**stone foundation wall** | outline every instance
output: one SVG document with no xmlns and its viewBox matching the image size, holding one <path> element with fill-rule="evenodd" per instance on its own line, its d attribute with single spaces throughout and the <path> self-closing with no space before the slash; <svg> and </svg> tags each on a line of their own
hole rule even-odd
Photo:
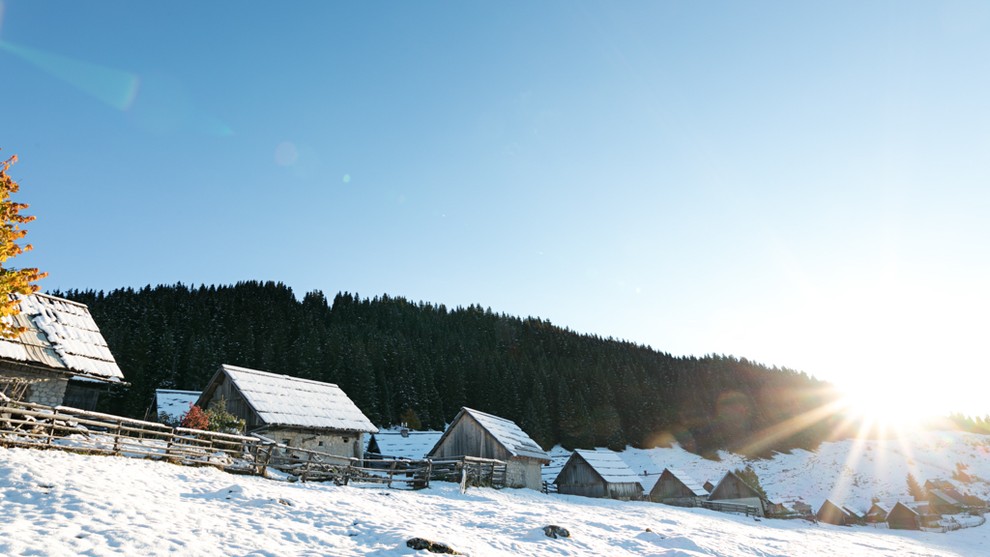
<svg viewBox="0 0 990 557">
<path fill-rule="evenodd" d="M 349 434 L 333 434 L 325 432 L 302 432 L 294 430 L 285 430 L 273 428 L 263 433 L 263 435 L 288 446 L 328 453 L 349 458 L 363 458 L 364 443 L 362 434 L 356 432 Z"/>
<path fill-rule="evenodd" d="M 57 406 L 63 403 L 65 393 L 68 383 L 68 379 L 53 378 L 32 383 L 28 391 L 28 402 L 32 402 L 52 406 Z"/>
<path fill-rule="evenodd" d="M 0 368 L 0 376 L 23 379 L 30 383 L 24 401 L 52 406 L 62 405 L 69 378 L 40 373 L 34 373 L 30 371 L 5 369 Z"/>
</svg>

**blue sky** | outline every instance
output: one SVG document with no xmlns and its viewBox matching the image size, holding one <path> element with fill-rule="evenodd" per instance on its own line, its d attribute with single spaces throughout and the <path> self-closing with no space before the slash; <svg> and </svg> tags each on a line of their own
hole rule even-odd
<svg viewBox="0 0 990 557">
<path fill-rule="evenodd" d="M 675 354 L 725 353 L 803 370 L 874 395 L 882 389 L 911 404 L 989 414 L 987 364 L 980 351 L 988 336 L 990 173 L 990 5 L 976 2 L 442 2 L 332 3 L 56 1 L 0 0 L 0 71 L 4 84 L 0 148 L 21 158 L 12 171 L 38 220 L 28 228 L 35 251 L 15 262 L 49 271 L 44 289 L 111 288 L 164 283 L 227 283 L 250 279 L 284 281 L 300 294 L 313 289 L 395 295 L 454 306 L 475 303 L 509 314 L 539 316 L 578 331 L 633 340 Z"/>
</svg>

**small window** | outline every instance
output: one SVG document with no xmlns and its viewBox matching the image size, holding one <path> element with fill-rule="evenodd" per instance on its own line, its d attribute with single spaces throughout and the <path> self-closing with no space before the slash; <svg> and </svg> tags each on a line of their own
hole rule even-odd
<svg viewBox="0 0 990 557">
<path fill-rule="evenodd" d="M 283 439 L 282 442 L 285 445 L 290 445 L 290 439 Z"/>
<path fill-rule="evenodd" d="M 349 438 L 345 437 L 344 436 L 343 441 L 345 444 L 349 442 Z"/>
<path fill-rule="evenodd" d="M 323 447 L 324 445 L 324 441 L 319 441 L 318 444 L 318 446 Z"/>
</svg>

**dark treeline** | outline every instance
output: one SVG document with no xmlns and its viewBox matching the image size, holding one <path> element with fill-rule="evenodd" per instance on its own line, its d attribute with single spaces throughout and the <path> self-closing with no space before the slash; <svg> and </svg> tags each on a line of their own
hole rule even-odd
<svg viewBox="0 0 990 557">
<path fill-rule="evenodd" d="M 131 386 L 103 397 L 104 410 L 141 418 L 156 388 L 201 390 L 222 362 L 338 384 L 376 424 L 441 429 L 463 405 L 513 419 L 545 447 L 560 443 L 567 447 L 654 445 L 676 440 L 702 454 L 721 447 L 756 452 L 815 446 L 832 428 L 828 419 L 807 424 L 796 418 L 828 402 L 833 395 L 827 385 L 804 374 L 725 356 L 675 357 L 641 345 L 575 333 L 544 320 L 501 315 L 477 306 L 453 309 L 386 296 L 366 299 L 345 292 L 330 301 L 319 291 L 307 293 L 301 301 L 282 283 L 243 282 L 233 286 L 189 287 L 182 285 L 119 289 L 111 292 L 73 291 L 58 294 L 87 304 Z M 768 443 L 752 445 L 754 438 Z M 791 422 L 802 427 L 785 428 Z"/>
</svg>

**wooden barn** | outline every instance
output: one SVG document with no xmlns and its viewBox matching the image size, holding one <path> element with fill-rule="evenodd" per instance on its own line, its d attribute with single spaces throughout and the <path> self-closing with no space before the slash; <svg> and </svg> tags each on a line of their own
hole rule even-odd
<svg viewBox="0 0 990 557">
<path fill-rule="evenodd" d="M 616 453 L 606 450 L 587 450 L 577 449 L 571 455 L 554 481 L 559 493 L 590 497 L 619 499 L 626 500 L 643 498 L 643 487 L 638 476 L 626 465 Z"/>
<path fill-rule="evenodd" d="M 669 467 L 664 469 L 656 483 L 649 494 L 649 500 L 660 503 L 677 506 L 694 507 L 698 506 L 709 497 L 709 492 L 699 483 L 682 472 Z"/>
<path fill-rule="evenodd" d="M 846 507 L 836 504 L 827 498 L 816 514 L 816 518 L 820 522 L 836 525 L 842 525 L 844 526 L 858 524 L 861 520 L 858 514 Z"/>
<path fill-rule="evenodd" d="M 898 501 L 891 509 L 888 514 L 886 520 L 889 528 L 894 529 L 919 530 L 921 525 L 921 517 L 919 513 L 913 509 Z"/>
<path fill-rule="evenodd" d="M 730 471 L 722 478 L 712 491 L 708 498 L 708 502 L 719 503 L 725 503 L 749 506 L 755 508 L 757 516 L 765 516 L 767 509 L 767 501 L 756 489 L 749 485 L 737 475 Z"/>
<path fill-rule="evenodd" d="M 124 384 L 124 377 L 86 305 L 41 293 L 36 293 L 29 296 L 20 296 L 20 314 L 7 318 L 13 325 L 25 328 L 24 332 L 12 339 L 0 338 L 0 391 L 10 398 L 52 406 L 63 405 L 86 410 L 95 410 L 100 394 L 114 384 Z"/>
<path fill-rule="evenodd" d="M 247 432 L 258 434 L 290 447 L 314 450 L 346 457 L 362 458 L 364 450 L 363 434 L 379 431 L 337 385 L 223 364 L 207 385 L 196 404 L 206 410 L 214 400 L 224 399 L 228 411 L 245 421 Z"/>
<path fill-rule="evenodd" d="M 524 487 L 537 490 L 542 489 L 541 467 L 550 462 L 550 456 L 518 426 L 510 420 L 468 408 L 462 408 L 427 455 L 428 458 L 438 459 L 455 458 L 468 456 L 501 460 L 506 462 L 506 486 L 511 487 Z"/>
<path fill-rule="evenodd" d="M 958 498 L 940 489 L 931 489 L 927 491 L 928 497 L 929 508 L 932 513 L 941 514 L 954 514 L 962 512 L 966 509 L 966 505 L 963 500 L 963 496 L 957 492 Z"/>
<path fill-rule="evenodd" d="M 886 522 L 887 516 L 889 514 L 891 506 L 889 504 L 877 501 L 872 504 L 865 516 L 865 522 L 869 524 L 876 524 Z"/>
<path fill-rule="evenodd" d="M 154 399 L 144 415 L 146 420 L 169 424 L 179 424 L 191 406 L 195 404 L 201 395 L 201 391 L 176 390 L 172 389 L 156 389 Z"/>
<path fill-rule="evenodd" d="M 439 431 L 414 431 L 407 428 L 402 428 L 396 431 L 381 431 L 371 435 L 365 455 L 370 458 L 384 458 L 414 460 L 422 460 L 435 445 L 443 433 Z"/>
</svg>

